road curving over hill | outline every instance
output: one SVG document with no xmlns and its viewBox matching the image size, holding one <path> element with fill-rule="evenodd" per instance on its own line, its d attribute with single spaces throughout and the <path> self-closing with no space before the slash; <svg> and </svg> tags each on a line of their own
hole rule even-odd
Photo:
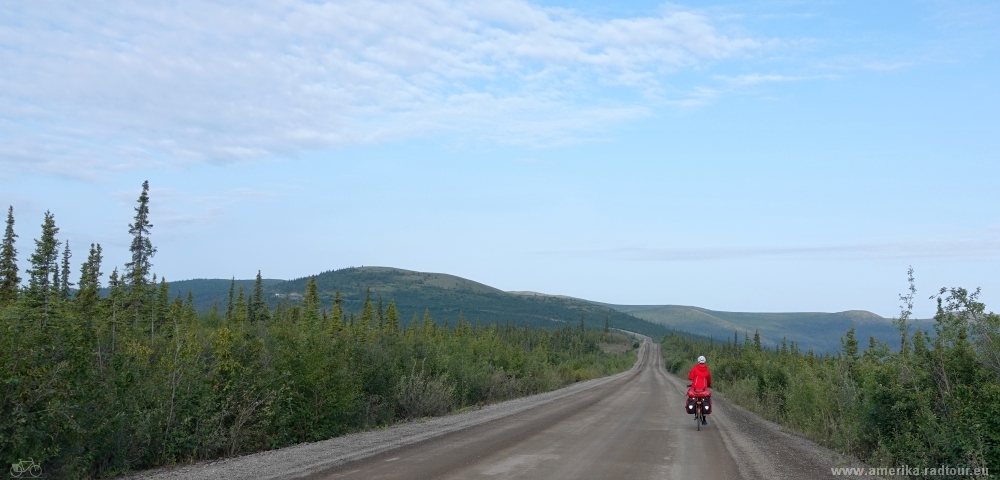
<svg viewBox="0 0 1000 480">
<path fill-rule="evenodd" d="M 479 410 L 335 439 L 201 465 L 140 473 L 133 478 L 298 478 L 325 479 L 497 479 L 520 478 L 575 479 L 664 479 L 723 478 L 768 479 L 831 478 L 831 467 L 860 465 L 733 405 L 717 394 L 708 426 L 697 431 L 694 419 L 683 411 L 686 383 L 664 371 L 659 345 L 646 339 L 642 344 L 635 367 L 615 376 L 574 385 L 565 389 L 493 405 Z"/>
</svg>

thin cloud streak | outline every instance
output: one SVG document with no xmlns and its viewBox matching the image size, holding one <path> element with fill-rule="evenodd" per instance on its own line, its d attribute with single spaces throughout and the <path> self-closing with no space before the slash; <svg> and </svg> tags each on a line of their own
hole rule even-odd
<svg viewBox="0 0 1000 480">
<path fill-rule="evenodd" d="M 676 262 L 735 260 L 771 257 L 811 260 L 888 260 L 895 259 L 969 261 L 1000 259 L 1000 240 L 965 240 L 959 241 L 895 242 L 794 246 L 719 247 L 685 248 L 627 247 L 600 250 L 552 251 L 541 253 L 568 255 L 591 258 L 600 258 L 639 261 Z"/>
<path fill-rule="evenodd" d="M 270 2 L 202 3 L 184 1 L 170 4 L 127 1 L 108 5 L 67 2 L 57 6 L 32 2 L 5 6 L 0 19 L 0 92 L 0 165 L 19 170 L 92 179 L 102 170 L 208 162 L 225 163 L 294 155 L 304 151 L 442 134 L 501 143 L 553 145 L 583 141 L 612 125 L 647 116 L 649 99 L 658 97 L 672 72 L 769 48 L 769 40 L 720 33 L 706 15 L 682 10 L 665 10 L 659 16 L 594 20 L 565 9 L 546 8 L 521 0 L 486 2 L 439 1 L 314 3 L 298 0 Z M 608 85 L 631 91 L 634 99 L 603 98 Z"/>
</svg>

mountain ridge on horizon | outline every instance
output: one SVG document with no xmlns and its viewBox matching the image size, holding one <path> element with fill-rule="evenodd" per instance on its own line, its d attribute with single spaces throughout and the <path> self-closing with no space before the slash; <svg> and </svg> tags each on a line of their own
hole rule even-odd
<svg viewBox="0 0 1000 480">
<path fill-rule="evenodd" d="M 304 292 L 309 278 L 315 279 L 321 302 L 321 308 L 330 309 L 336 292 L 340 292 L 346 312 L 360 312 L 368 294 L 375 303 L 381 301 L 385 307 L 393 300 L 404 325 L 428 312 L 437 323 L 454 323 L 460 314 L 470 322 L 501 323 L 509 321 L 519 326 L 552 327 L 578 324 L 582 318 L 590 328 L 603 328 L 606 319 L 614 327 L 659 337 L 670 332 L 669 328 L 584 300 L 544 297 L 533 298 L 514 295 L 484 284 L 449 274 L 422 272 L 386 267 L 364 266 L 325 271 L 316 275 L 287 280 L 264 280 L 266 297 L 272 308 L 282 301 L 296 303 Z M 243 287 L 244 295 L 248 295 L 255 280 L 209 279 L 193 279 L 170 282 L 171 296 L 184 296 L 191 291 L 196 310 L 204 312 L 210 310 L 214 304 L 224 311 L 230 286 Z"/>
<path fill-rule="evenodd" d="M 315 277 L 324 309 L 331 305 L 334 292 L 340 291 L 347 311 L 359 311 L 368 292 L 376 303 L 381 295 L 384 304 L 394 299 L 404 322 L 427 311 L 438 321 L 454 321 L 459 313 L 471 321 L 500 322 L 509 320 L 519 325 L 549 326 L 578 322 L 581 314 L 590 327 L 602 327 L 606 315 L 617 328 L 626 326 L 660 336 L 674 330 L 718 339 L 739 339 L 759 331 L 763 344 L 771 346 L 779 345 L 783 340 L 796 342 L 803 350 L 813 348 L 818 352 L 839 350 L 841 339 L 849 328 L 855 327 L 857 338 L 862 342 L 870 336 L 889 344 L 898 343 L 898 330 L 891 320 L 865 310 L 849 310 L 841 312 L 728 312 L 683 305 L 622 305 L 605 303 L 564 295 L 554 295 L 531 291 L 504 291 L 488 285 L 451 274 L 417 271 L 381 266 L 364 266 L 328 270 L 315 275 L 288 280 L 264 279 L 265 292 L 272 307 L 284 299 L 301 295 L 309 278 Z M 224 308 L 231 282 L 249 292 L 255 280 L 209 279 L 190 279 L 171 283 L 171 295 L 184 295 L 191 289 L 198 310 L 207 311 L 215 303 Z"/>
</svg>

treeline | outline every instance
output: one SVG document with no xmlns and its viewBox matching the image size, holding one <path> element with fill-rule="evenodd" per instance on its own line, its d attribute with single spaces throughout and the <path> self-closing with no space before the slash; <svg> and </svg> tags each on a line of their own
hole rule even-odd
<svg viewBox="0 0 1000 480">
<path fill-rule="evenodd" d="M 935 296 L 937 303 L 933 332 L 919 330 L 910 335 L 907 328 L 915 291 L 910 270 L 910 293 L 903 297 L 904 307 L 896 325 L 900 328 L 901 348 L 896 351 L 871 337 L 863 351 L 851 328 L 842 339 L 842 350 L 835 355 L 801 351 L 794 343 L 783 342 L 772 350 L 762 346 L 758 335 L 735 336 L 726 343 L 699 341 L 677 336 L 665 337 L 662 350 L 669 370 L 683 374 L 697 355 L 706 355 L 713 373 L 714 386 L 732 401 L 818 441 L 874 465 L 906 465 L 912 467 L 966 466 L 1000 469 L 1000 315 L 987 312 L 976 293 L 959 288 L 943 289 Z"/>
<path fill-rule="evenodd" d="M 339 300 L 322 310 L 315 282 L 309 281 L 302 303 L 269 308 L 263 298 L 260 277 L 251 291 L 235 290 L 226 304 L 200 315 L 189 296 L 170 298 L 168 283 L 149 274 L 156 250 L 150 241 L 148 182 L 144 184 L 130 231 L 132 256 L 121 273 L 115 268 L 108 278 L 109 295 L 102 298 L 102 249 L 92 244 L 75 285 L 70 282 L 70 246 L 58 240 L 54 217 L 47 212 L 23 286 L 17 270 L 13 209 L 9 210 L 0 261 L 0 457 L 9 464 L 31 457 L 51 477 L 105 477 L 131 470 L 281 447 L 542 391 L 629 368 L 636 353 L 604 354 L 599 343 L 619 341 L 611 333 L 582 329 L 582 324 L 551 330 L 472 324 L 459 314 L 453 325 L 438 325 L 428 314 L 402 325 L 394 303 L 367 298 L 359 312 L 346 312 Z"/>
</svg>

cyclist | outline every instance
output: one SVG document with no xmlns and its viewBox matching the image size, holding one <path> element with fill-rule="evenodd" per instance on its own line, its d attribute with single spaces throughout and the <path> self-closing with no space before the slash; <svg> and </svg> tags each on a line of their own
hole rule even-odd
<svg viewBox="0 0 1000 480">
<path fill-rule="evenodd" d="M 688 378 L 691 383 L 689 393 L 689 397 L 694 392 L 700 393 L 711 387 L 711 375 L 704 356 L 699 356 L 697 360 L 698 362 L 689 372 Z M 707 424 L 707 420 L 703 418 L 702 424 Z M 707 398 L 710 406 L 710 392 Z"/>
</svg>

